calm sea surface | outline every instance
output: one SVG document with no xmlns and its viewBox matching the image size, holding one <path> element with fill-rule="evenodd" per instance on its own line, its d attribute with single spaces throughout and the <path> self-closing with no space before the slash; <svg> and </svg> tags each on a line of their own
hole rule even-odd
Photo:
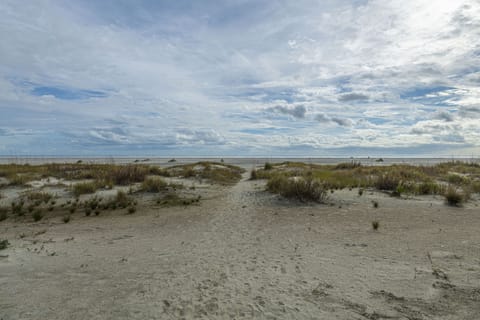
<svg viewBox="0 0 480 320">
<path fill-rule="evenodd" d="M 278 157 L 266 158 L 253 158 L 231 157 L 219 158 L 221 157 L 202 158 L 184 157 L 174 158 L 156 157 L 143 158 L 123 157 L 0 157 L 0 164 L 8 164 L 12 163 L 19 164 L 29 164 L 34 165 L 48 163 L 74 163 L 80 161 L 84 163 L 95 163 L 126 164 L 133 163 L 159 165 L 163 166 L 192 163 L 200 161 L 216 161 L 220 162 L 222 159 L 226 163 L 240 166 L 245 168 L 249 168 L 253 166 L 263 165 L 265 162 L 278 163 L 286 161 L 296 161 L 315 164 L 336 164 L 344 162 L 358 161 L 365 165 L 380 165 L 401 164 L 424 165 L 431 165 L 452 160 L 470 162 L 480 163 L 480 158 L 382 158 L 383 162 L 376 158 L 310 158 L 306 157 L 298 158 L 282 158 Z"/>
</svg>

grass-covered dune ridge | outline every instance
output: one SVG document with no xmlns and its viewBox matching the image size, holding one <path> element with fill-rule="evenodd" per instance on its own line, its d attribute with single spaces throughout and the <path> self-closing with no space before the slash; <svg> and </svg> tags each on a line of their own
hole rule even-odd
<svg viewBox="0 0 480 320">
<path fill-rule="evenodd" d="M 472 193 L 480 193 L 480 167 L 479 163 L 453 162 L 447 162 L 429 166 L 402 165 L 378 166 L 364 166 L 357 162 L 350 162 L 333 165 L 308 164 L 300 162 L 284 162 L 276 164 L 265 164 L 264 168 L 251 170 L 251 179 L 267 179 L 267 189 L 275 193 L 293 195 L 287 190 L 298 187 L 299 181 L 304 184 L 315 185 L 317 190 L 334 190 L 348 188 L 373 188 L 377 190 L 389 192 L 393 195 L 409 194 L 414 195 L 443 195 L 457 193 L 462 197 L 462 201 L 467 200 Z M 303 196 L 294 196 L 302 201 Z"/>
</svg>

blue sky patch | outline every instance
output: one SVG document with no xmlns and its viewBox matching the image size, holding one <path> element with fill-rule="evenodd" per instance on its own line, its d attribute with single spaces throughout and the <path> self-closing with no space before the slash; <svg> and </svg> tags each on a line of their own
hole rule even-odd
<svg viewBox="0 0 480 320">
<path fill-rule="evenodd" d="M 51 95 L 58 99 L 67 100 L 82 100 L 92 98 L 103 98 L 107 96 L 105 92 L 93 90 L 87 90 L 71 88 L 67 88 L 48 86 L 39 86 L 31 89 L 31 94 L 38 96 Z"/>
</svg>

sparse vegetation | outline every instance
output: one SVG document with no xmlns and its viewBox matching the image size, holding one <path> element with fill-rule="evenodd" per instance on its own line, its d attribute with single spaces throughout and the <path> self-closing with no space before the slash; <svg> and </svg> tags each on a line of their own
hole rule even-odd
<svg viewBox="0 0 480 320">
<path fill-rule="evenodd" d="M 12 210 L 12 214 L 20 216 L 24 215 L 23 209 L 24 205 L 24 201 L 22 200 L 17 201 L 19 202 L 12 202 L 11 205 Z"/>
<path fill-rule="evenodd" d="M 36 223 L 37 222 L 40 221 L 44 216 L 41 210 L 40 209 L 36 209 L 33 214 L 32 217 Z"/>
<path fill-rule="evenodd" d="M 196 162 L 198 163 L 170 167 L 168 170 L 172 176 L 175 175 L 187 178 L 191 178 L 204 179 L 214 183 L 226 185 L 236 183 L 241 179 L 241 175 L 244 171 L 244 169 L 229 164 L 213 162 Z"/>
<path fill-rule="evenodd" d="M 71 218 L 70 215 L 65 215 L 62 219 L 63 222 L 66 223 L 70 222 Z"/>
<path fill-rule="evenodd" d="M 6 239 L 2 239 L 4 240 L 0 240 L 0 250 L 3 250 L 7 248 L 10 244 L 8 240 Z"/>
<path fill-rule="evenodd" d="M 148 178 L 143 181 L 141 188 L 142 191 L 154 193 L 158 193 L 167 189 L 168 185 L 169 184 L 162 179 L 160 178 Z"/>
<path fill-rule="evenodd" d="M 360 161 L 352 161 L 350 162 L 346 162 L 337 164 L 334 169 L 337 170 L 354 169 L 362 166 Z"/>
<path fill-rule="evenodd" d="M 272 192 L 279 194 L 287 198 L 291 198 L 305 202 L 312 201 L 322 203 L 327 199 L 327 190 L 323 184 L 318 180 L 311 177 L 287 177 L 280 175 L 278 175 L 271 178 L 267 183 L 267 189 Z"/>
<path fill-rule="evenodd" d="M 373 201 L 373 206 L 374 208 L 378 208 L 379 206 L 379 205 L 378 201 Z"/>
<path fill-rule="evenodd" d="M 171 207 L 169 206 L 180 206 L 184 205 L 185 206 L 200 202 L 201 196 L 197 196 L 196 198 L 190 198 L 180 197 L 178 194 L 174 193 L 167 193 L 167 194 L 157 200 L 156 203 L 159 205 Z"/>
<path fill-rule="evenodd" d="M 257 175 L 257 170 L 255 168 L 252 168 L 251 172 L 250 170 L 250 180 L 256 180 L 258 178 Z"/>
<path fill-rule="evenodd" d="M 451 186 L 449 186 L 446 191 L 444 195 L 446 201 L 448 205 L 453 206 L 459 206 L 464 201 L 464 197 L 455 187 Z"/>
<path fill-rule="evenodd" d="M 269 170 L 273 169 L 273 165 L 271 163 L 267 162 L 264 164 L 264 170 Z"/>
<path fill-rule="evenodd" d="M 5 208 L 0 208 L 0 221 L 3 221 L 7 219 L 8 217 L 8 210 Z"/>
<path fill-rule="evenodd" d="M 375 231 L 379 229 L 380 224 L 379 221 L 372 221 L 372 227 L 374 231 L 375 229 Z"/>
<path fill-rule="evenodd" d="M 53 195 L 47 192 L 31 191 L 26 194 L 27 199 L 31 201 L 34 201 L 39 204 L 43 201 L 46 205 L 53 197 Z"/>
<path fill-rule="evenodd" d="M 131 205 L 128 209 L 128 214 L 132 214 L 136 212 L 136 207 L 132 206 Z"/>
<path fill-rule="evenodd" d="M 73 194 L 77 197 L 84 194 L 88 194 L 95 193 L 98 188 L 98 183 L 96 182 L 80 182 L 82 183 L 77 183 L 73 185 L 72 190 Z"/>
</svg>

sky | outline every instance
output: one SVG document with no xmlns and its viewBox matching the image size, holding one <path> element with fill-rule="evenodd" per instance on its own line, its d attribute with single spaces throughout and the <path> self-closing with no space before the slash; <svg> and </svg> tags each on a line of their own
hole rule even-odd
<svg viewBox="0 0 480 320">
<path fill-rule="evenodd" d="M 480 0 L 295 0 L 225 0 L 221 1 L 101 0 L 58 1 L 40 0 L 1 0 L 0 8 L 0 155 L 159 156 L 393 156 L 397 157 L 466 156 L 480 157 Z"/>
</svg>

